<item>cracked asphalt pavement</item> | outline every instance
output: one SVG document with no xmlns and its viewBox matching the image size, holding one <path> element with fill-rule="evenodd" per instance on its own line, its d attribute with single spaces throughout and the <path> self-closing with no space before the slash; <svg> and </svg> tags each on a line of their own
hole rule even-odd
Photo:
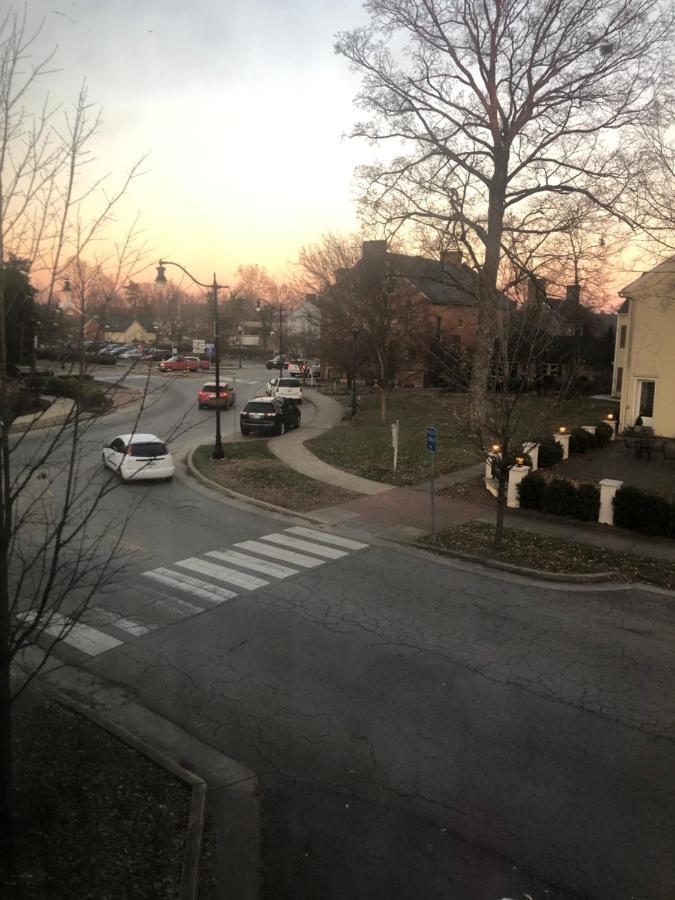
<svg viewBox="0 0 675 900">
<path fill-rule="evenodd" d="M 503 573 L 490 573 L 412 550 L 375 545 L 366 550 L 252 592 L 125 643 L 85 664 L 85 668 L 134 690 L 144 704 L 256 771 L 262 785 L 265 896 L 271 900 L 380 897 L 470 900 L 591 898 L 595 900 L 671 900 L 675 895 L 675 786 L 672 646 L 675 635 L 675 598 L 647 590 L 539 583 Z M 130 609 L 142 605 L 142 593 L 131 584 L 118 586 Z"/>
</svg>

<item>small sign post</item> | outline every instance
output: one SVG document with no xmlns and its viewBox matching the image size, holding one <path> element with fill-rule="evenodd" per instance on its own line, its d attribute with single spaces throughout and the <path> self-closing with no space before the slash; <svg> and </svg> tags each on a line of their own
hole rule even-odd
<svg viewBox="0 0 675 900">
<path fill-rule="evenodd" d="M 437 429 L 429 425 L 426 429 L 426 446 L 431 458 L 431 476 L 430 491 L 431 513 L 431 530 L 432 540 L 435 539 L 435 533 L 436 529 L 435 524 L 435 455 L 437 451 Z"/>
<path fill-rule="evenodd" d="M 392 442 L 392 446 L 394 451 L 393 466 L 394 474 L 397 470 L 398 449 L 399 437 L 399 422 L 397 419 L 396 422 L 391 424 Z"/>
</svg>

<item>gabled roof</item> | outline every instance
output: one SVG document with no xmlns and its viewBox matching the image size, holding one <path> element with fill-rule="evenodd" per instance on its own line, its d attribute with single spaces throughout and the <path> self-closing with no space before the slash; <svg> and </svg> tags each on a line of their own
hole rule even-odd
<svg viewBox="0 0 675 900">
<path fill-rule="evenodd" d="M 670 282 L 675 287 L 673 280 L 675 277 L 675 256 L 672 256 L 662 262 L 649 271 L 643 273 L 635 280 L 619 291 L 619 295 L 623 297 L 630 296 L 647 288 L 665 284 Z"/>
<path fill-rule="evenodd" d="M 132 317 L 124 320 L 110 320 L 106 322 L 104 326 L 106 330 L 118 332 L 123 332 L 135 324 L 140 326 L 146 332 L 151 333 L 155 331 L 153 323 L 147 320 L 142 320 L 136 317 Z"/>
</svg>

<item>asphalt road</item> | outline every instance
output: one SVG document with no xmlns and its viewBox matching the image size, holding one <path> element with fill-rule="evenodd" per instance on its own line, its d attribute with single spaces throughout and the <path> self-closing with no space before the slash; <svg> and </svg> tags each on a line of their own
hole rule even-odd
<svg viewBox="0 0 675 900">
<path fill-rule="evenodd" d="M 293 530 L 299 523 L 232 505 L 179 479 L 170 485 L 127 485 L 110 495 L 109 521 L 138 497 L 143 501 L 124 533 L 130 562 L 115 586 L 97 596 L 73 645 L 60 647 L 61 657 L 133 689 L 146 705 L 254 770 L 262 781 L 266 898 L 409 898 L 495 900 L 505 897 L 671 900 L 675 893 L 675 788 L 672 656 L 675 610 L 672 596 L 637 590 L 596 590 L 546 584 L 479 570 L 339 531 L 353 542 Z M 193 394 L 188 379 L 175 379 L 143 420 L 143 429 L 166 435 L 170 416 L 179 418 Z M 190 409 L 184 421 L 193 427 L 172 444 L 179 451 L 211 431 L 213 416 Z M 114 413 L 95 426 L 90 452 L 101 434 L 118 434 L 129 410 Z M 240 401 L 258 392 L 259 384 L 240 385 Z"/>
</svg>

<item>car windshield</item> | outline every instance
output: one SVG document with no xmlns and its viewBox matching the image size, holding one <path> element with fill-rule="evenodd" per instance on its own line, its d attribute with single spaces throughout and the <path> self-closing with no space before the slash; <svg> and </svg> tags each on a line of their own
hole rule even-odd
<svg viewBox="0 0 675 900">
<path fill-rule="evenodd" d="M 300 381 L 296 379 L 280 379 L 278 383 L 280 387 L 300 387 Z"/>
<path fill-rule="evenodd" d="M 143 457 L 147 458 L 165 456 L 168 452 L 166 446 L 160 442 L 139 442 L 131 445 L 131 455 L 135 457 Z"/>
<path fill-rule="evenodd" d="M 253 401 L 246 404 L 245 410 L 248 412 L 263 412 L 274 411 L 275 408 L 273 404 L 262 402 L 257 402 Z"/>
</svg>

